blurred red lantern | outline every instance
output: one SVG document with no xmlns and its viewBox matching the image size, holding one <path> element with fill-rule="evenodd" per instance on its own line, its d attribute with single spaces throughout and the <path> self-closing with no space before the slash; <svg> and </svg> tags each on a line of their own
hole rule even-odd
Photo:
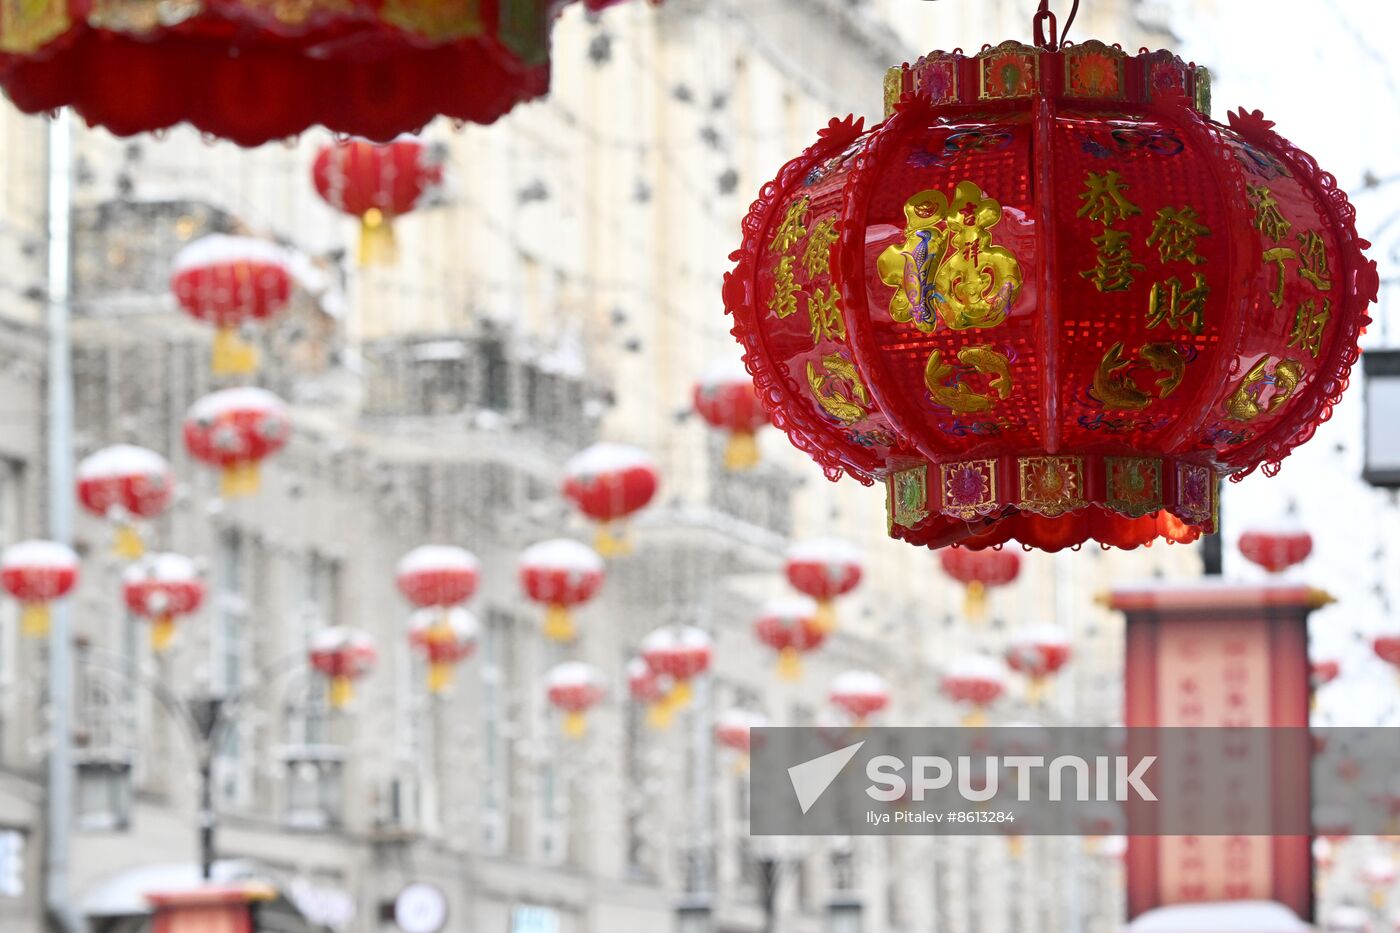
<svg viewBox="0 0 1400 933">
<path fill-rule="evenodd" d="M 401 559 L 396 570 L 396 584 L 401 594 L 416 608 L 447 608 L 466 602 L 475 594 L 480 581 L 480 564 L 471 552 L 457 546 L 425 545 L 412 550 Z"/>
<path fill-rule="evenodd" d="M 828 633 L 836 627 L 834 600 L 856 588 L 863 577 L 863 561 L 859 550 L 849 542 L 834 538 L 818 538 L 796 543 L 787 550 L 785 571 L 790 583 L 794 588 L 816 600 L 818 612 L 815 622 L 822 631 Z"/>
<path fill-rule="evenodd" d="M 447 609 L 428 608 L 415 611 L 410 619 L 409 640 L 423 655 L 429 665 L 427 685 L 430 693 L 439 694 L 451 687 L 455 667 L 472 656 L 476 649 L 479 625 L 474 615 L 460 606 Z"/>
<path fill-rule="evenodd" d="M 704 421 L 712 427 L 727 432 L 729 437 L 725 455 L 725 466 L 731 470 L 750 469 L 760 461 L 756 432 L 769 422 L 767 413 L 758 398 L 751 378 L 741 362 L 726 359 L 713 364 L 704 371 L 694 390 L 694 407 Z"/>
<path fill-rule="evenodd" d="M 184 440 L 191 457 L 222 470 L 221 494 L 227 498 L 248 495 L 257 491 L 260 483 L 260 463 L 283 448 L 291 436 L 291 422 L 285 405 L 278 397 L 263 389 L 244 387 L 214 392 L 198 400 L 189 410 L 184 425 Z"/>
<path fill-rule="evenodd" d="M 49 633 L 50 603 L 69 594 L 77 584 L 79 573 L 79 559 L 72 549 L 59 543 L 39 540 L 27 540 L 8 546 L 0 556 L 0 582 L 6 591 L 21 603 L 21 629 L 26 636 L 41 637 Z"/>
<path fill-rule="evenodd" d="M 392 226 L 394 219 L 414 211 L 428 193 L 443 183 L 443 167 L 441 157 L 437 150 L 416 139 L 405 137 L 381 144 L 358 139 L 327 144 L 319 150 L 312 168 L 313 183 L 320 197 L 332 207 L 361 221 L 359 260 L 362 265 L 392 263 L 397 258 L 397 248 Z"/>
<path fill-rule="evenodd" d="M 1373 650 L 1380 659 L 1395 667 L 1400 669 L 1400 633 L 1384 633 L 1373 638 Z"/>
<path fill-rule="evenodd" d="M 976 54 L 934 53 L 888 73 L 887 120 L 869 130 L 855 119 L 835 120 L 761 192 L 747 219 L 723 295 L 758 390 L 779 426 L 834 479 L 844 473 L 887 486 L 890 533 L 918 545 L 984 548 L 1014 541 L 1052 551 L 1094 540 L 1119 548 L 1194 537 L 1213 529 L 1218 481 L 1263 467 L 1268 474 L 1328 416 L 1346 385 L 1379 280 L 1344 194 L 1310 157 L 1277 135 L 1259 113 L 1233 113 L 1228 127 L 1208 119 L 1209 74 L 1167 52 L 1128 54 L 1096 41 L 1036 48 L 1009 41 Z"/>
<path fill-rule="evenodd" d="M 1072 657 L 1072 648 L 1068 633 L 1059 627 L 1051 625 L 1035 625 L 1021 629 L 1014 633 L 1005 653 L 1005 662 L 1009 668 L 1029 678 L 1029 701 L 1037 702 L 1043 692 L 1046 680 L 1066 665 Z"/>
<path fill-rule="evenodd" d="M 0 85 L 22 111 L 40 114 L 70 105 L 90 123 L 123 137 L 188 122 L 201 131 L 250 147 L 297 135 L 312 125 L 382 139 L 418 129 L 440 115 L 459 121 L 491 123 L 520 103 L 546 94 L 550 79 L 550 34 L 553 21 L 569 0 L 488 0 L 444 5 L 413 0 L 380 3 L 361 0 L 305 7 L 236 0 L 188 6 L 174 11 L 156 0 L 134 0 L 117 5 L 60 0 L 16 9 L 0 23 Z M 620 0 L 585 0 L 587 10 L 600 10 Z"/>
<path fill-rule="evenodd" d="M 329 680 L 329 701 L 332 709 L 343 709 L 353 698 L 353 683 L 371 673 L 377 659 L 377 652 L 372 638 L 366 633 L 342 626 L 332 626 L 315 631 L 310 640 L 308 658 L 310 666 Z"/>
<path fill-rule="evenodd" d="M 691 681 L 709 670 L 712 658 L 712 640 L 704 630 L 689 626 L 667 626 L 655 630 L 643 639 L 639 654 L 654 674 L 669 678 L 672 684 L 667 700 L 673 710 L 683 708 L 690 700 L 692 693 Z"/>
<path fill-rule="evenodd" d="M 605 557 L 617 556 L 631 550 L 625 535 L 614 524 L 645 507 L 655 495 L 659 484 L 659 474 L 653 459 L 644 451 L 627 445 L 599 443 L 574 456 L 566 465 L 563 493 L 585 516 L 600 524 L 594 548 Z"/>
<path fill-rule="evenodd" d="M 1361 872 L 1362 879 L 1369 890 L 1373 907 L 1380 910 L 1385 906 L 1390 890 L 1397 878 L 1397 870 L 1394 861 L 1386 855 L 1374 855 L 1363 864 Z"/>
<path fill-rule="evenodd" d="M 868 718 L 884 710 L 889 705 L 891 697 L 888 685 L 882 677 L 871 672 L 851 670 L 840 674 L 833 680 L 829 693 L 830 702 L 845 712 L 856 725 L 863 725 Z"/>
<path fill-rule="evenodd" d="M 818 608 L 816 602 L 808 597 L 787 597 L 771 600 L 765 604 L 754 626 L 756 637 L 763 643 L 778 653 L 778 675 L 785 680 L 795 680 L 801 677 L 801 656 L 820 647 L 826 641 L 827 631 L 817 622 Z"/>
<path fill-rule="evenodd" d="M 201 238 L 183 249 L 176 256 L 171 277 L 171 289 L 181 307 L 192 317 L 216 327 L 212 353 L 212 370 L 216 375 L 245 374 L 257 369 L 257 350 L 239 337 L 238 329 L 253 323 L 266 321 L 280 313 L 289 303 L 292 289 L 292 278 L 285 251 L 274 244 L 255 238 L 216 234 Z"/>
<path fill-rule="evenodd" d="M 151 622 L 151 644 L 155 651 L 162 652 L 167 649 L 175 633 L 175 620 L 198 612 L 204 600 L 207 588 L 195 563 L 184 555 L 170 553 L 153 554 L 129 567 L 123 574 L 123 593 L 125 602 L 130 612 Z"/>
<path fill-rule="evenodd" d="M 968 727 L 978 727 L 985 723 L 985 711 L 1005 693 L 1007 684 L 1007 673 L 1002 663 L 992 658 L 978 655 L 961 657 L 950 663 L 940 681 L 939 687 L 944 696 L 954 702 L 972 708 L 962 723 Z"/>
<path fill-rule="evenodd" d="M 1240 537 L 1239 548 L 1242 555 L 1251 562 L 1274 574 L 1279 573 L 1306 560 L 1313 550 L 1313 540 L 1311 534 L 1301 527 L 1293 526 L 1281 526 L 1274 528 L 1259 527 L 1246 530 Z"/>
<path fill-rule="evenodd" d="M 1310 680 L 1312 688 L 1316 690 L 1330 683 L 1341 674 L 1341 661 L 1334 659 L 1321 659 L 1310 662 Z"/>
<path fill-rule="evenodd" d="M 636 657 L 629 661 L 626 669 L 630 695 L 634 701 L 643 706 L 647 711 L 647 723 L 654 728 L 665 728 L 669 725 L 675 711 L 668 702 L 674 683 L 669 676 L 656 674 L 642 657 Z"/>
<path fill-rule="evenodd" d="M 939 560 L 944 572 L 966 587 L 965 612 L 970 619 L 979 620 L 986 615 L 987 590 L 1012 583 L 1018 576 L 1020 569 L 1020 556 L 1014 552 L 1000 549 L 973 550 L 963 547 L 955 547 L 939 551 Z"/>
<path fill-rule="evenodd" d="M 523 589 L 530 600 L 547 606 L 544 632 L 551 640 L 563 642 L 573 641 L 576 633 L 570 610 L 591 600 L 601 587 L 605 576 L 605 566 L 601 557 L 591 548 L 570 539 L 556 539 L 537 544 L 527 549 L 520 558 L 519 575 Z"/>
<path fill-rule="evenodd" d="M 606 697 L 606 681 L 601 672 L 594 666 L 583 662 L 572 661 L 559 664 L 549 670 L 545 676 L 546 693 L 550 703 L 564 714 L 563 731 L 568 737 L 578 739 L 586 733 L 588 712 Z"/>
<path fill-rule="evenodd" d="M 749 710 L 736 708 L 728 710 L 718 716 L 715 725 L 715 739 L 720 745 L 736 752 L 735 770 L 739 772 L 747 771 L 754 740 L 752 730 L 769 726 L 767 718 L 760 714 Z"/>
<path fill-rule="evenodd" d="M 140 557 L 145 548 L 135 522 L 157 518 L 169 506 L 175 488 L 169 462 L 153 450 L 130 445 L 115 445 L 98 450 L 81 461 L 76 471 L 78 500 L 87 512 L 116 524 L 115 552 L 126 560 Z"/>
<path fill-rule="evenodd" d="M 1331 869 L 1335 861 L 1334 843 L 1328 839 L 1319 837 L 1313 840 L 1312 847 L 1312 857 L 1319 871 L 1325 874 Z"/>
</svg>

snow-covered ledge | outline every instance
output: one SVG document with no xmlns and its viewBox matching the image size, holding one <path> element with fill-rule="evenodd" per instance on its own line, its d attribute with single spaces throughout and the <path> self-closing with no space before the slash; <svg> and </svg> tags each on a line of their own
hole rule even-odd
<svg viewBox="0 0 1400 933">
<path fill-rule="evenodd" d="M 1277 903 L 1266 901 L 1243 901 L 1179 905 L 1161 908 L 1144 913 L 1125 928 L 1125 933 L 1310 933 L 1314 928 L 1300 920 L 1289 908 Z"/>
</svg>

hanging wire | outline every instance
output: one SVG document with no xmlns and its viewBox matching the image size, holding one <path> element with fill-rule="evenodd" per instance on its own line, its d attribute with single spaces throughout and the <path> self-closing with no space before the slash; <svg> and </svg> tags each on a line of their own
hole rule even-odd
<svg viewBox="0 0 1400 933">
<path fill-rule="evenodd" d="M 1055 51 L 1068 41 L 1068 35 L 1076 19 L 1079 7 L 1079 0 L 1074 0 L 1063 31 L 1057 35 L 1058 20 L 1050 7 L 1050 0 L 1041 0 L 1039 8 L 1033 18 L 1034 35 L 1036 45 L 1046 50 Z M 1049 28 L 1048 35 L 1045 30 L 1047 23 Z"/>
</svg>

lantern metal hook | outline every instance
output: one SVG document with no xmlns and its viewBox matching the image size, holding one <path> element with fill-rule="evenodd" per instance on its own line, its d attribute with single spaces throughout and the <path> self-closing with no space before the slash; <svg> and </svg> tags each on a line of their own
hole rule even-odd
<svg viewBox="0 0 1400 933">
<path fill-rule="evenodd" d="M 1068 34 L 1077 16 L 1080 0 L 1074 0 L 1062 34 L 1058 32 L 1058 21 L 1050 6 L 1050 0 L 1041 0 L 1039 8 L 1033 18 L 1034 38 L 1037 46 L 1048 51 L 1056 51 L 1068 40 Z M 1048 22 L 1048 35 L 1045 29 Z"/>
</svg>

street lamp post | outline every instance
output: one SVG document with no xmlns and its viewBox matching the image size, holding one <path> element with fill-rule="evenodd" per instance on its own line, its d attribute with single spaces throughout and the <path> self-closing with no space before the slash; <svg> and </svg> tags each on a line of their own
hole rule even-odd
<svg viewBox="0 0 1400 933">
<path fill-rule="evenodd" d="M 1362 355 L 1365 384 L 1365 451 L 1363 478 L 1373 486 L 1392 489 L 1400 488 L 1400 433 L 1395 430 L 1396 423 L 1400 423 L 1400 349 L 1373 349 Z"/>
</svg>

